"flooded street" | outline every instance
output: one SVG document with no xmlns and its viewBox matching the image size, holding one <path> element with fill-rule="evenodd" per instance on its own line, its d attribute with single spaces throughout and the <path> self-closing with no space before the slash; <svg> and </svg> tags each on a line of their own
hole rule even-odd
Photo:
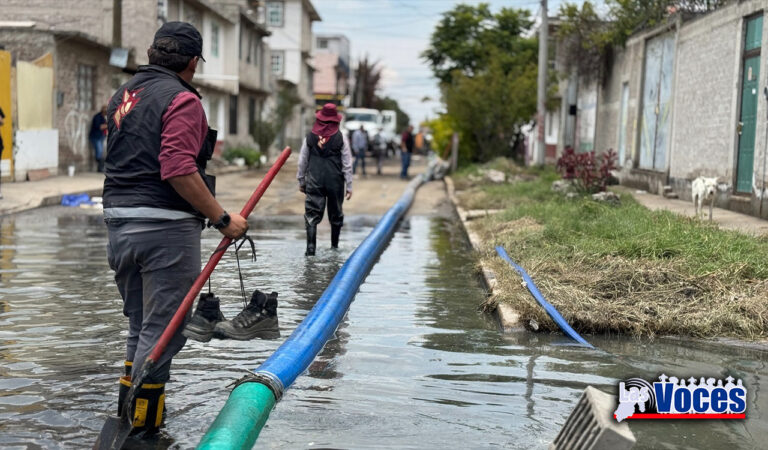
<svg viewBox="0 0 768 450">
<path fill-rule="evenodd" d="M 768 402 L 761 394 L 760 383 L 768 374 L 765 353 L 745 349 L 663 340 L 651 342 L 611 336 L 586 338 L 605 353 L 573 346 L 561 335 L 528 334 L 502 335 L 493 319 L 477 311 L 485 295 L 475 277 L 471 256 L 462 231 L 450 217 L 408 216 L 366 280 L 332 341 L 277 405 L 258 441 L 259 448 L 546 448 L 561 427 L 585 386 L 592 385 L 613 393 L 620 378 L 639 377 L 650 379 L 660 375 L 723 377 L 726 371 L 743 379 L 748 391 L 747 421 L 631 421 L 640 448 L 759 448 L 768 438 Z M 49 208 L 0 219 L 0 448 L 86 448 L 93 444 L 107 412 L 114 413 L 123 355 L 126 322 L 105 254 L 106 230 L 97 212 Z M 306 315 L 348 255 L 375 225 L 375 216 L 348 216 L 339 252 L 329 250 L 327 228 L 319 230 L 317 258 L 304 258 L 304 230 L 299 216 L 269 217 L 250 222 L 258 260 L 242 262 L 246 290 L 279 291 L 280 340 L 190 342 L 175 359 L 167 389 L 168 425 L 156 445 L 160 448 L 193 448 L 225 402 L 234 381 L 266 359 Z M 224 314 L 230 319 L 243 307 L 233 254 L 224 259 L 211 279 L 213 291 L 222 298 Z M 203 253 L 205 260 L 219 241 L 218 234 L 208 229 L 204 234 Z"/>
</svg>

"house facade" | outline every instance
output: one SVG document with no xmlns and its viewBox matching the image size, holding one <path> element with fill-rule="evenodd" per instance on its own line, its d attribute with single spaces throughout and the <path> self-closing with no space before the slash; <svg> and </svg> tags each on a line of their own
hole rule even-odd
<svg viewBox="0 0 768 450">
<path fill-rule="evenodd" d="M 685 199 L 690 199 L 691 181 L 699 176 L 717 177 L 720 183 L 715 204 L 722 207 L 768 218 L 768 205 L 766 201 L 766 120 L 766 97 L 762 91 L 767 82 L 763 49 L 768 47 L 768 32 L 764 15 L 768 1 L 756 0 L 748 2 L 736 2 L 707 14 L 688 17 L 673 15 L 662 25 L 632 36 L 623 48 L 614 52 L 611 65 L 603 78 L 593 81 L 571 75 L 560 89 L 564 100 L 561 112 L 561 124 L 573 123 L 569 137 L 564 129 L 558 144 L 558 150 L 572 142 L 577 151 L 595 151 L 600 153 L 611 148 L 619 154 L 621 183 L 655 193 L 672 192 Z"/>
<path fill-rule="evenodd" d="M 314 68 L 311 64 L 312 40 L 312 23 L 321 19 L 311 2 L 307 0 L 286 0 L 282 1 L 265 1 L 266 25 L 271 34 L 268 39 L 270 50 L 270 63 L 272 75 L 283 85 L 295 90 L 300 100 L 292 117 L 286 125 L 279 139 L 284 144 L 298 148 L 304 136 L 311 127 L 314 117 L 315 106 L 313 83 Z"/>
<path fill-rule="evenodd" d="M 77 171 L 95 169 L 90 157 L 90 148 L 75 131 L 90 124 L 90 119 L 122 83 L 128 80 L 137 67 L 148 62 L 146 53 L 159 26 L 166 21 L 182 20 L 194 24 L 203 37 L 205 62 L 200 62 L 193 84 L 199 89 L 210 126 L 218 130 L 217 153 L 226 145 L 255 145 L 252 135 L 253 124 L 268 106 L 274 84 L 267 66 L 269 51 L 264 40 L 269 33 L 259 16 L 258 2 L 243 0 L 135 0 L 118 2 L 98 0 L 51 0 L 34 2 L 9 0 L 3 6 L 3 27 L 0 31 L 0 46 L 5 46 L 13 63 L 10 70 L 15 73 L 17 61 L 32 61 L 50 53 L 55 88 L 52 94 L 52 116 L 50 129 L 57 132 L 57 165 L 63 169 L 74 164 Z M 11 175 L 12 158 L 4 150 L 2 162 L 3 176 Z M 27 100 L 14 98 L 12 105 L 23 110 Z M 14 119 L 12 125 L 14 132 L 23 131 L 24 124 Z M 80 122 L 73 126 L 74 117 Z M 23 117 L 12 112 L 12 117 Z"/>
<path fill-rule="evenodd" d="M 313 84 L 316 108 L 321 108 L 324 104 L 329 102 L 334 103 L 342 109 L 346 105 L 349 92 L 350 68 L 350 42 L 344 35 L 334 34 L 316 34 L 314 40 L 313 63 L 315 68 Z"/>
</svg>

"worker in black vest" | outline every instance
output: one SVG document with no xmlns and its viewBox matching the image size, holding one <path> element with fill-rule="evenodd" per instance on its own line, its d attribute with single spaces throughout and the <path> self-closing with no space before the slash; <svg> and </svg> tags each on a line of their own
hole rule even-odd
<svg viewBox="0 0 768 450">
<path fill-rule="evenodd" d="M 329 219 L 331 226 L 331 248 L 337 248 L 343 220 L 342 204 L 346 195 L 347 201 L 352 197 L 352 159 L 350 147 L 346 137 L 339 130 L 341 116 L 338 112 L 335 104 L 327 103 L 316 114 L 316 120 L 311 132 L 307 134 L 301 148 L 297 178 L 298 178 L 300 191 L 306 195 L 305 204 L 305 221 L 307 236 L 306 256 L 315 256 L 316 244 L 316 230 L 323 217 L 327 205 Z"/>
<path fill-rule="evenodd" d="M 131 374 L 136 375 L 198 275 L 201 267 L 200 239 L 205 219 L 227 237 L 237 238 L 247 231 L 246 219 L 237 214 L 228 214 L 214 198 L 214 179 L 205 174 L 206 161 L 210 159 L 216 139 L 216 131 L 208 128 L 199 93 L 190 84 L 202 52 L 202 36 L 191 24 L 180 22 L 168 22 L 158 30 L 148 51 L 149 66 L 141 66 L 134 77 L 118 89 L 108 105 L 108 147 L 103 195 L 104 217 L 108 230 L 108 260 L 123 301 L 123 314 L 128 317 L 129 327 L 126 345 L 126 376 L 120 378 L 119 412 L 131 385 Z M 173 357 L 187 341 L 179 329 L 137 392 L 132 408 L 134 431 L 152 435 L 163 423 L 164 391 Z"/>
</svg>

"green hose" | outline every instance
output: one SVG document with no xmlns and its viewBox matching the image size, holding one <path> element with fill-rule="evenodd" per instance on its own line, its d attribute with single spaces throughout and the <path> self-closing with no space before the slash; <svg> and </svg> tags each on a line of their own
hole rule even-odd
<svg viewBox="0 0 768 450">
<path fill-rule="evenodd" d="M 197 449 L 242 449 L 251 448 L 255 442 L 270 413 L 276 402 L 273 392 L 264 384 L 257 382 L 246 382 L 233 389 L 222 411 L 217 417 L 206 434 L 197 447 Z"/>
</svg>

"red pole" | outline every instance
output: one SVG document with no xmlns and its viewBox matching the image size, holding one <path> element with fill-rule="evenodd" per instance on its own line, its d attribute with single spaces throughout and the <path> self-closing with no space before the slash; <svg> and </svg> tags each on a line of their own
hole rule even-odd
<svg viewBox="0 0 768 450">
<path fill-rule="evenodd" d="M 171 339 L 183 321 L 194 301 L 222 257 L 226 248 L 230 245 L 232 239 L 225 236 L 202 270 L 164 331 L 145 363 L 145 368 L 159 359 Z M 290 147 L 286 147 L 262 180 L 240 213 L 242 217 L 247 218 L 290 155 L 291 151 Z"/>
</svg>

